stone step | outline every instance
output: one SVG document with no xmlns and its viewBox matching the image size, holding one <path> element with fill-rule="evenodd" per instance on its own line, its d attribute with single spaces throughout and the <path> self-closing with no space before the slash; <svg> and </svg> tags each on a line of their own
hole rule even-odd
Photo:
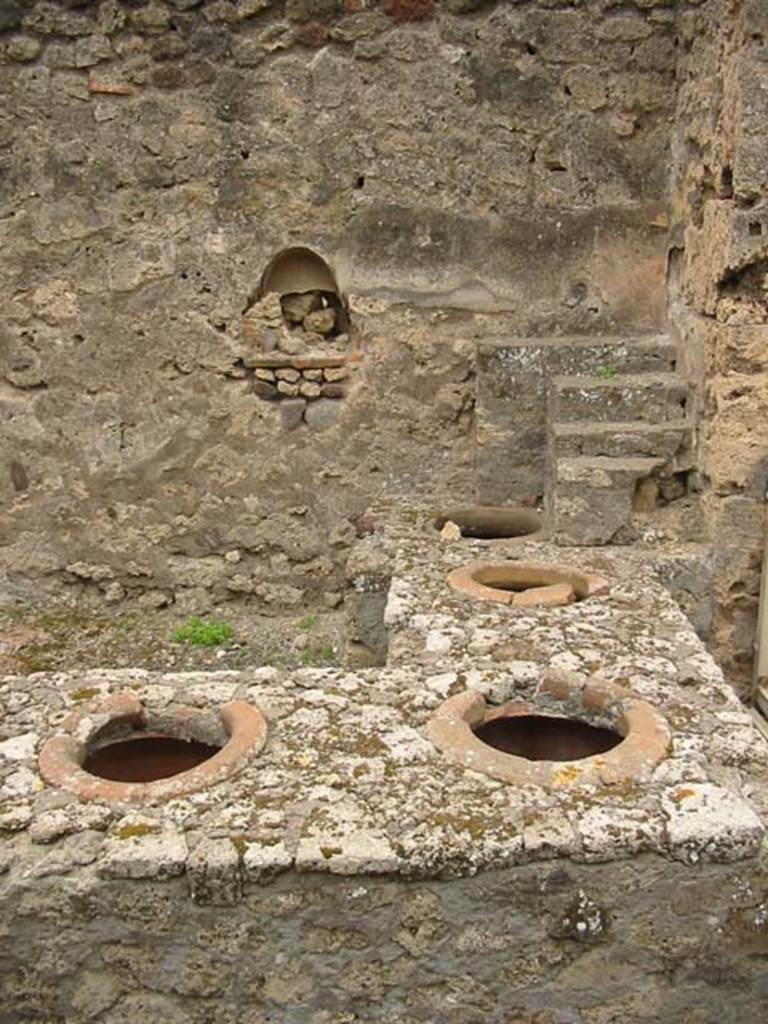
<svg viewBox="0 0 768 1024">
<path fill-rule="evenodd" d="M 610 486 L 610 482 L 615 479 L 636 479 L 643 476 L 647 476 L 665 466 L 665 458 L 633 457 L 621 458 L 596 456 L 598 457 L 580 457 L 559 459 L 557 465 L 557 483 L 565 482 L 582 483 L 598 486 Z"/>
<path fill-rule="evenodd" d="M 553 487 L 550 499 L 550 514 L 555 542 L 561 545 L 587 546 L 629 542 L 633 539 L 630 530 L 634 500 L 638 482 L 659 472 L 665 465 L 665 458 L 616 458 L 599 456 L 591 457 L 560 458 L 555 462 Z"/>
<path fill-rule="evenodd" d="M 629 334 L 621 336 L 558 336 L 531 338 L 502 337 L 486 338 L 477 342 L 477 364 L 475 418 L 476 431 L 475 494 L 482 504 L 537 503 L 544 494 L 547 482 L 545 453 L 549 423 L 554 420 L 549 405 L 552 380 L 560 375 L 575 376 L 583 374 L 600 382 L 634 373 L 641 377 L 669 373 L 675 368 L 676 346 L 667 335 Z M 635 419 L 633 415 L 612 418 Z M 567 419 L 585 418 L 568 415 Z"/>
<path fill-rule="evenodd" d="M 677 354 L 675 342 L 667 335 L 632 334 L 619 336 L 555 336 L 535 338 L 502 338 L 484 339 L 478 343 L 478 358 L 481 365 L 487 362 L 502 363 L 507 371 L 524 376 L 538 372 L 548 375 L 588 375 L 674 372 L 676 366 Z"/>
<path fill-rule="evenodd" d="M 587 422 L 625 422 L 638 420 L 650 423 L 679 421 L 685 417 L 689 390 L 681 377 L 671 373 L 615 375 L 609 378 L 594 376 L 560 376 L 553 379 L 549 403 L 550 423 Z"/>
<path fill-rule="evenodd" d="M 693 438 L 692 427 L 688 421 L 681 419 L 657 423 L 648 423 L 641 420 L 628 421 L 556 423 L 552 425 L 552 457 L 556 460 L 563 458 L 594 457 L 627 458 L 662 458 L 680 468 L 690 460 Z"/>
</svg>

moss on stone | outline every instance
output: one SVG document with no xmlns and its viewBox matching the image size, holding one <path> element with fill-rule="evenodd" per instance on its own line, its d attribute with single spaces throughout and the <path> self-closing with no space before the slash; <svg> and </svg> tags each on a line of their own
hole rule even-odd
<svg viewBox="0 0 768 1024">
<path fill-rule="evenodd" d="M 349 749 L 356 754 L 363 757 L 380 757 L 389 751 L 385 743 L 377 736 L 371 734 L 359 736 Z"/>
</svg>

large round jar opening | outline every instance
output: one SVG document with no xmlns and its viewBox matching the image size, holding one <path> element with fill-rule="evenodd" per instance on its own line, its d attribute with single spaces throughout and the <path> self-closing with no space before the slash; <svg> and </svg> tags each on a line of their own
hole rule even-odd
<svg viewBox="0 0 768 1024">
<path fill-rule="evenodd" d="M 479 725 L 473 730 L 478 739 L 495 749 L 534 761 L 572 761 L 604 753 L 616 747 L 624 737 L 610 729 L 594 726 L 580 720 L 544 715 L 515 715 L 494 718 Z"/>
<path fill-rule="evenodd" d="M 477 506 L 453 509 L 436 517 L 432 522 L 432 527 L 439 532 L 449 522 L 455 523 L 464 538 L 487 540 L 533 537 L 542 530 L 542 516 L 532 509 Z"/>
<path fill-rule="evenodd" d="M 144 783 L 171 777 L 187 771 L 206 761 L 218 752 L 221 747 L 190 739 L 181 739 L 166 735 L 144 733 L 101 746 L 87 753 L 83 768 L 89 774 L 112 781 Z"/>
</svg>

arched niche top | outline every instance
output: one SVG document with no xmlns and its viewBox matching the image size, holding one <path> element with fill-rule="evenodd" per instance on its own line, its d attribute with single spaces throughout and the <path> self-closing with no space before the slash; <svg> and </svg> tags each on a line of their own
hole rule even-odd
<svg viewBox="0 0 768 1024">
<path fill-rule="evenodd" d="M 335 276 L 330 266 L 320 255 L 305 247 L 289 247 L 274 256 L 263 273 L 259 287 L 259 299 L 270 292 L 282 295 L 314 291 L 340 294 Z"/>
</svg>

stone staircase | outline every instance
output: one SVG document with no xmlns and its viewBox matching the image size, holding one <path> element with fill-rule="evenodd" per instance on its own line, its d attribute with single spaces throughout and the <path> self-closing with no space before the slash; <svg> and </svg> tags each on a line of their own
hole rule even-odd
<svg viewBox="0 0 768 1024">
<path fill-rule="evenodd" d="M 548 399 L 548 459 L 549 465 L 548 510 L 555 540 L 564 545 L 595 545 L 634 540 L 634 518 L 654 512 L 659 504 L 687 494 L 686 472 L 691 466 L 692 433 L 687 412 L 689 397 L 687 384 L 675 371 L 674 345 L 664 337 L 643 342 L 645 353 L 657 355 L 645 366 L 635 358 L 631 372 L 615 361 L 605 365 L 600 374 L 558 375 L 552 378 Z M 660 372 L 656 364 L 665 360 L 670 368 Z"/>
<path fill-rule="evenodd" d="M 533 338 L 481 342 L 478 349 L 478 449 L 480 461 L 476 475 L 478 499 L 493 504 L 544 499 L 554 540 L 563 545 L 593 545 L 628 542 L 635 538 L 637 521 L 663 516 L 665 507 L 687 493 L 693 438 L 688 411 L 688 384 L 676 372 L 676 346 L 669 337 L 640 335 L 623 337 Z M 482 465 L 484 443 L 490 458 Z"/>
</svg>

